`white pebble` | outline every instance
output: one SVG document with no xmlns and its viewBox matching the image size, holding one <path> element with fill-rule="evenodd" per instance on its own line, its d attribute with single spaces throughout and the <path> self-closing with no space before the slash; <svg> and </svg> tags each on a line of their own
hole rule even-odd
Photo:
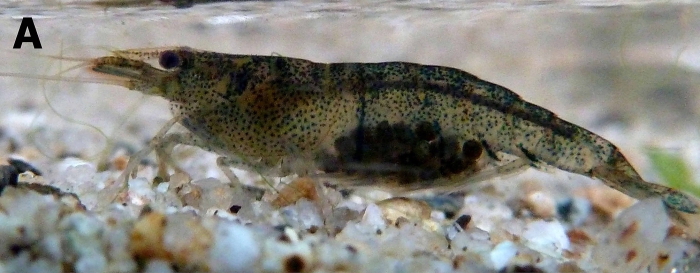
<svg viewBox="0 0 700 273">
<path fill-rule="evenodd" d="M 201 179 L 192 181 L 191 184 L 201 187 L 204 190 L 211 190 L 219 187 L 224 184 L 219 180 L 215 178 L 209 178 Z"/>
<path fill-rule="evenodd" d="M 472 228 L 461 232 L 457 233 L 451 242 L 452 249 L 456 253 L 463 253 L 467 251 L 474 253 L 486 253 L 492 249 L 493 243 L 491 242 L 489 234 L 486 232 L 477 228 Z"/>
<path fill-rule="evenodd" d="M 45 235 L 45 237 L 41 239 L 39 244 L 44 255 L 45 255 L 54 261 L 60 261 L 62 257 L 61 239 L 58 234 L 48 234 L 50 235 Z"/>
<path fill-rule="evenodd" d="M 172 273 L 173 271 L 170 263 L 166 261 L 160 260 L 152 260 L 147 263 L 145 268 L 144 273 Z"/>
<path fill-rule="evenodd" d="M 85 273 L 104 272 L 107 263 L 107 259 L 101 254 L 94 253 L 96 254 L 92 254 L 84 255 L 79 258 L 75 264 L 75 271 L 78 273 Z"/>
<path fill-rule="evenodd" d="M 592 249 L 592 258 L 601 268 L 609 272 L 633 272 L 640 268 L 645 268 L 656 259 L 658 251 L 663 244 L 666 237 L 670 221 L 666 214 L 665 208 L 660 199 L 642 200 L 620 214 L 618 218 L 598 235 L 598 244 Z"/>
<path fill-rule="evenodd" d="M 166 193 L 169 187 L 169 182 L 165 182 L 158 184 L 158 185 L 155 190 L 156 192 L 161 193 Z"/>
<path fill-rule="evenodd" d="M 383 218 L 381 208 L 376 205 L 377 204 L 372 203 L 367 206 L 365 210 L 364 214 L 362 218 L 362 224 L 371 226 L 375 229 L 384 229 L 386 226 L 386 222 Z"/>
<path fill-rule="evenodd" d="M 153 202 L 155 199 L 155 193 L 152 188 L 152 184 L 144 178 L 140 177 L 135 179 L 129 180 L 128 185 L 129 191 L 129 195 L 131 203 L 135 205 L 140 206 Z"/>
<path fill-rule="evenodd" d="M 490 253 L 490 260 L 494 266 L 495 270 L 500 270 L 506 267 L 511 259 L 516 255 L 517 249 L 514 243 L 510 241 L 503 241 L 494 247 L 494 248 Z"/>
<path fill-rule="evenodd" d="M 58 166 L 56 166 L 57 174 L 54 176 L 58 178 L 53 185 L 68 192 L 74 192 L 79 194 L 95 190 L 94 177 L 97 172 L 95 166 L 89 162 L 74 158 L 67 158 L 60 162 Z"/>
<path fill-rule="evenodd" d="M 215 243 L 210 252 L 210 262 L 212 272 L 254 272 L 256 262 L 260 255 L 261 251 L 252 231 L 245 227 L 240 225 L 221 221 L 217 226 L 214 239 Z"/>
<path fill-rule="evenodd" d="M 349 271 L 352 272 L 358 269 L 361 262 L 360 256 L 354 248 L 348 245 L 344 246 L 334 242 L 324 244 L 320 244 L 316 250 L 318 254 L 318 261 L 321 268 L 331 269 L 338 268 L 345 268 Z"/>
<path fill-rule="evenodd" d="M 472 216 L 472 223 L 471 225 L 487 232 L 491 232 L 493 229 L 500 228 L 499 222 L 513 218 L 513 213 L 511 209 L 499 199 L 493 197 L 477 195 L 466 196 L 464 205 L 459 214 L 468 214 Z"/>
<path fill-rule="evenodd" d="M 525 232 L 522 234 L 526 242 L 525 244 L 532 249 L 551 256 L 554 257 L 561 257 L 562 250 L 566 250 L 569 249 L 570 243 L 563 226 L 557 221 L 548 222 L 541 220 L 529 223 L 525 228 Z"/>
<path fill-rule="evenodd" d="M 317 208 L 314 204 L 309 201 L 305 199 L 301 199 L 293 205 L 281 209 L 282 215 L 288 223 L 298 230 L 307 230 L 313 227 L 323 227 L 323 220 Z"/>
<path fill-rule="evenodd" d="M 39 259 L 34 261 L 30 262 L 28 266 L 23 268 L 15 272 L 28 272 L 35 273 L 39 272 L 44 273 L 58 273 L 62 272 L 61 265 L 57 262 L 50 262 L 44 259 Z"/>
<path fill-rule="evenodd" d="M 304 272 L 311 268 L 314 263 L 313 254 L 311 247 L 307 242 L 291 240 L 291 242 L 280 241 L 276 238 L 270 238 L 265 243 L 264 256 L 262 260 L 262 272 Z"/>
</svg>

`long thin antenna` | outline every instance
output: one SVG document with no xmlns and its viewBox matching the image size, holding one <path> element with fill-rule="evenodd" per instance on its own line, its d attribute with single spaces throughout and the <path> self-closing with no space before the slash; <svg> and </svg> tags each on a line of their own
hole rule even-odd
<svg viewBox="0 0 700 273">
<path fill-rule="evenodd" d="M 104 79 L 90 78 L 66 77 L 58 75 L 37 75 L 20 73 L 8 72 L 0 72 L 0 77 L 8 77 L 30 79 L 44 80 L 55 81 L 61 81 L 78 82 L 85 83 L 106 84 L 122 86 L 125 86 L 128 80 L 113 78 L 102 78 Z M 70 69 L 75 69 L 74 67 Z"/>
</svg>

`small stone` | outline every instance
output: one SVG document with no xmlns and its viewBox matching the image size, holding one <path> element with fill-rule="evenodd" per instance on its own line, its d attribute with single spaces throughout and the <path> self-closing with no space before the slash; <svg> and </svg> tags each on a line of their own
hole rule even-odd
<svg viewBox="0 0 700 273">
<path fill-rule="evenodd" d="M 311 178 L 307 177 L 303 177 L 297 179 L 293 181 L 287 185 L 281 190 L 278 195 L 271 203 L 275 208 L 279 208 L 293 204 L 298 200 L 304 198 L 313 201 L 320 199 L 316 190 L 316 184 Z"/>
<path fill-rule="evenodd" d="M 215 189 L 225 183 L 223 183 L 219 180 L 215 178 L 204 178 L 206 179 L 201 179 L 192 181 L 191 184 L 199 186 L 202 190 L 206 191 Z"/>
<path fill-rule="evenodd" d="M 321 268 L 330 269 L 335 269 L 336 272 L 360 272 L 361 262 L 357 249 L 350 245 L 344 245 L 338 242 L 330 242 L 327 244 L 320 244 L 317 249 L 318 257 L 317 259 Z"/>
<path fill-rule="evenodd" d="M 156 192 L 162 194 L 167 193 L 168 190 L 170 186 L 170 183 L 168 182 L 158 183 L 155 189 Z"/>
<path fill-rule="evenodd" d="M 515 265 L 515 266 L 504 268 L 498 271 L 498 273 L 542 273 L 546 272 L 542 269 L 541 269 L 534 265 Z M 562 273 L 564 272 L 559 272 Z"/>
<path fill-rule="evenodd" d="M 210 229 L 206 228 L 199 217 L 191 214 L 179 213 L 168 215 L 162 240 L 163 248 L 167 250 L 170 256 L 171 261 L 182 268 L 193 266 L 197 267 L 205 265 L 208 259 L 208 251 L 214 243 L 213 240 L 213 235 Z"/>
<path fill-rule="evenodd" d="M 542 191 L 535 191 L 530 193 L 525 197 L 524 201 L 527 207 L 533 212 L 535 216 L 542 218 L 552 218 L 555 214 L 556 208 L 554 199 L 548 194 Z"/>
<path fill-rule="evenodd" d="M 502 200 L 486 195 L 470 195 L 465 198 L 464 207 L 460 210 L 467 213 L 472 216 L 472 221 L 471 225 L 487 232 L 489 232 L 493 229 L 499 228 L 499 222 L 513 218 L 513 212 Z"/>
<path fill-rule="evenodd" d="M 231 204 L 235 201 L 240 202 L 246 202 L 251 199 L 235 199 L 240 195 L 237 195 L 235 191 L 239 188 L 238 185 L 234 186 L 230 184 L 224 184 L 217 180 L 215 186 L 211 187 L 203 187 L 202 190 L 203 190 L 200 205 L 200 209 L 205 210 L 212 208 L 224 209 L 229 208 Z"/>
<path fill-rule="evenodd" d="M 360 216 L 360 212 L 350 209 L 346 207 L 338 207 L 333 209 L 330 216 L 326 217 L 324 223 L 325 227 L 333 234 L 341 231 L 346 225 L 349 221 L 356 219 Z"/>
<path fill-rule="evenodd" d="M 583 195 L 590 201 L 593 206 L 593 208 L 602 213 L 607 217 L 611 219 L 613 218 L 623 210 L 631 206 L 636 200 L 616 190 L 610 188 L 606 186 L 601 185 L 587 188 L 584 190 Z"/>
<path fill-rule="evenodd" d="M 166 220 L 165 215 L 156 212 L 152 212 L 142 217 L 139 221 L 135 223 L 134 227 L 131 233 L 129 248 L 131 255 L 137 258 L 146 259 L 169 259 L 170 255 L 163 245 L 163 235 L 165 231 Z"/>
<path fill-rule="evenodd" d="M 149 260 L 147 263 L 143 272 L 146 273 L 174 273 L 172 266 L 168 261 L 160 260 Z"/>
<path fill-rule="evenodd" d="M 315 262 L 312 247 L 307 243 L 293 238 L 289 241 L 282 241 L 271 239 L 266 240 L 264 246 L 263 255 L 261 258 L 262 272 L 280 272 L 287 273 L 308 272 L 312 267 Z M 297 237 L 295 235 L 288 237 Z"/>
<path fill-rule="evenodd" d="M 227 222 L 220 222 L 217 226 L 214 235 L 214 244 L 209 255 L 209 261 L 212 272 L 230 273 L 239 272 L 256 272 L 255 266 L 261 254 L 261 249 L 253 232 L 248 228 L 240 225 Z"/>
<path fill-rule="evenodd" d="M 115 168 L 116 170 L 120 171 L 124 171 L 128 165 L 129 157 L 125 155 L 119 155 L 113 159 L 112 164 Z"/>
<path fill-rule="evenodd" d="M 426 202 L 435 210 L 441 211 L 445 213 L 445 218 L 452 218 L 456 216 L 457 212 L 461 209 L 464 204 L 464 193 L 460 192 L 455 192 L 448 194 L 440 194 L 432 196 L 427 197 L 420 199 Z"/>
<path fill-rule="evenodd" d="M 378 230 L 384 229 L 386 227 L 386 223 L 383 217 L 381 208 L 374 204 L 369 204 L 366 208 L 362 217 L 362 223 L 370 226 Z"/>
<path fill-rule="evenodd" d="M 187 184 L 182 187 L 178 193 L 184 206 L 190 206 L 199 208 L 202 200 L 203 190 L 199 186 L 192 184 Z"/>
<path fill-rule="evenodd" d="M 571 197 L 563 200 L 557 203 L 557 213 L 559 217 L 575 226 L 579 226 L 583 224 L 590 215 L 591 209 L 591 203 L 587 199 L 579 197 Z"/>
<path fill-rule="evenodd" d="M 469 215 L 461 215 L 455 222 L 458 226 L 464 230 L 467 229 L 467 226 L 471 220 L 471 216 Z"/>
<path fill-rule="evenodd" d="M 152 183 L 144 178 L 140 177 L 128 181 L 130 203 L 139 206 L 145 205 L 150 203 L 155 200 L 155 193 L 152 187 Z"/>
<path fill-rule="evenodd" d="M 670 221 L 666 214 L 666 209 L 659 198 L 643 200 L 621 213 L 618 218 L 599 234 L 598 242 L 591 252 L 593 260 L 604 270 L 611 272 L 635 272 L 641 268 L 645 268 L 654 261 L 658 252 L 665 241 L 667 232 L 670 225 Z"/>
<path fill-rule="evenodd" d="M 454 238 L 451 239 L 450 243 L 452 250 L 455 254 L 466 253 L 489 253 L 493 248 L 494 243 L 491 240 L 489 233 L 484 231 L 477 228 L 471 228 L 469 229 L 455 234 Z"/>
<path fill-rule="evenodd" d="M 563 250 L 569 250 L 570 242 L 566 234 L 563 226 L 559 222 L 555 221 L 548 222 L 543 220 L 539 220 L 527 224 L 524 232 L 521 237 L 526 241 L 525 244 L 532 249 L 554 257 L 560 257 Z"/>
<path fill-rule="evenodd" d="M 560 264 L 557 268 L 557 272 L 564 273 L 582 273 L 585 271 L 579 267 L 575 262 L 567 262 Z"/>
<path fill-rule="evenodd" d="M 19 173 L 17 169 L 13 166 L 9 165 L 3 165 L 1 166 L 0 167 L 0 193 L 3 193 L 2 192 L 6 186 L 16 186 L 18 182 L 18 177 Z"/>
<path fill-rule="evenodd" d="M 503 241 L 494 247 L 494 248 L 489 254 L 490 260 L 496 270 L 500 270 L 506 267 L 508 263 L 517 253 L 517 249 L 513 242 L 509 241 Z"/>
<path fill-rule="evenodd" d="M 282 215 L 287 223 L 293 227 L 297 230 L 307 230 L 313 227 L 323 226 L 324 222 L 320 214 L 319 208 L 315 205 L 306 199 L 302 199 L 295 203 L 294 205 L 285 207 L 281 209 Z"/>
<path fill-rule="evenodd" d="M 573 229 L 568 231 L 567 230 L 566 234 L 572 244 L 587 244 L 592 242 L 592 238 L 584 231 L 579 229 Z"/>
<path fill-rule="evenodd" d="M 187 174 L 185 174 L 180 172 L 176 172 L 170 176 L 169 182 L 171 186 L 171 188 L 176 189 L 182 187 L 182 186 L 187 184 L 191 181 Z"/>
<path fill-rule="evenodd" d="M 42 175 L 42 172 L 37 169 L 37 168 L 26 162 L 20 159 L 13 158 L 9 158 L 8 161 L 9 164 L 17 169 L 19 173 L 30 172 L 34 173 L 35 175 L 40 176 Z"/>
<path fill-rule="evenodd" d="M 376 204 L 381 210 L 384 217 L 388 220 L 390 224 L 394 224 L 398 218 L 402 217 L 412 221 L 419 222 L 425 220 L 430 219 L 430 214 L 432 210 L 428 203 L 424 201 L 416 200 L 403 197 L 395 197 L 377 202 Z"/>
<path fill-rule="evenodd" d="M 105 268 L 107 263 L 107 259 L 103 255 L 95 253 L 83 256 L 78 259 L 75 264 L 75 273 L 86 273 L 99 272 L 103 272 Z"/>
<path fill-rule="evenodd" d="M 0 195 L 6 186 L 17 186 L 20 175 L 26 172 L 30 172 L 36 175 L 41 175 L 41 172 L 36 168 L 28 163 L 18 159 L 8 158 L 8 165 L 0 165 Z"/>
</svg>

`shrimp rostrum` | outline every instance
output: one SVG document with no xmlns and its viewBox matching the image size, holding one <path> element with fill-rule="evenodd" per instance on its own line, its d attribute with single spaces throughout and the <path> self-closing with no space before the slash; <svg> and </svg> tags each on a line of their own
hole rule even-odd
<svg viewBox="0 0 700 273">
<path fill-rule="evenodd" d="M 471 74 L 454 68 L 399 62 L 371 63 L 318 63 L 302 59 L 277 56 L 234 55 L 177 47 L 165 49 L 117 51 L 111 56 L 94 59 L 91 64 L 92 71 L 111 77 L 110 82 L 151 95 L 169 99 L 174 118 L 154 140 L 145 153 L 155 149 L 159 157 L 166 159 L 175 144 L 193 145 L 220 154 L 218 165 L 244 167 L 280 176 L 293 173 L 304 175 L 324 175 L 335 178 L 341 186 L 375 186 L 413 190 L 424 189 L 446 189 L 515 172 L 531 166 L 547 166 L 599 179 L 607 185 L 634 198 L 660 198 L 674 220 L 688 226 L 687 216 L 699 214 L 698 200 L 679 191 L 643 180 L 614 144 L 593 133 L 559 118 L 550 111 L 525 101 L 517 94 L 501 86 L 482 80 Z M 187 129 L 187 133 L 167 133 L 168 128 L 178 122 Z M 235 179 L 230 170 L 223 169 L 231 179 Z M 134 172 L 134 162 L 126 172 Z"/>
</svg>

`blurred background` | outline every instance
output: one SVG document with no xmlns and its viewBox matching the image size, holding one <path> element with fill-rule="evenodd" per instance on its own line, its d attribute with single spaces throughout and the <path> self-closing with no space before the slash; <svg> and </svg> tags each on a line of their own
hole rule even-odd
<svg viewBox="0 0 700 273">
<path fill-rule="evenodd" d="M 60 61 L 45 56 L 60 56 L 86 58 L 110 54 L 107 50 L 182 45 L 201 49 L 238 54 L 276 54 L 325 62 L 363 62 L 404 61 L 455 67 L 511 89 L 527 100 L 551 110 L 563 118 L 603 136 L 619 146 L 645 177 L 655 178 L 643 150 L 648 147 L 659 147 L 680 153 L 693 166 L 700 166 L 700 138 L 698 132 L 700 76 L 700 4 L 689 1 L 388 1 L 241 1 L 195 5 L 189 8 L 177 8 L 162 2 L 113 0 L 108 2 L 0 1 L 0 71 L 36 75 L 53 75 L 80 62 Z M 47 162 L 50 157 L 73 155 L 88 157 L 100 152 L 108 139 L 141 147 L 170 116 L 166 101 L 116 87 L 94 84 L 47 81 L 0 76 L 0 157 L 14 153 L 36 162 Z M 28 42 L 19 50 L 12 49 L 21 18 L 32 16 L 44 49 L 33 49 Z M 83 71 L 73 70 L 66 77 L 91 77 Z"/>
</svg>

